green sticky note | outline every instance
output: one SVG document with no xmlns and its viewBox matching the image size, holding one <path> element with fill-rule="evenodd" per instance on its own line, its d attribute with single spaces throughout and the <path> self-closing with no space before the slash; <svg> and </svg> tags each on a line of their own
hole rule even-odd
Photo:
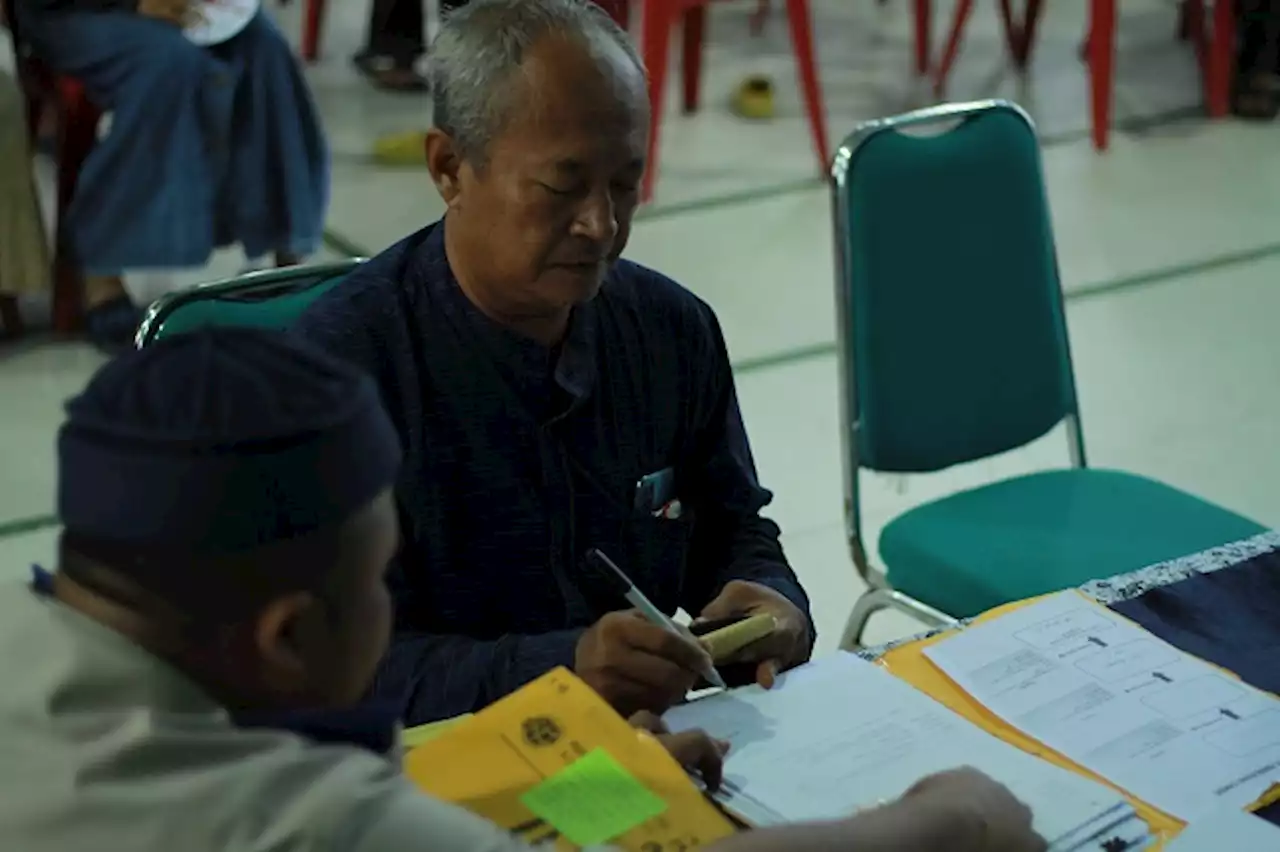
<svg viewBox="0 0 1280 852">
<path fill-rule="evenodd" d="M 595 749 L 531 789 L 521 797 L 521 802 L 531 811 L 575 845 L 582 846 L 598 845 L 614 839 L 667 810 L 667 803 L 646 787 L 603 749 Z"/>
</svg>

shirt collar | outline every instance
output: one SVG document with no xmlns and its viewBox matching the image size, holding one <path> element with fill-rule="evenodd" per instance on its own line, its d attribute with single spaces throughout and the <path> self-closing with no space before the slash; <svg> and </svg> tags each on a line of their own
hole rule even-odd
<svg viewBox="0 0 1280 852">
<path fill-rule="evenodd" d="M 569 396 L 572 408 L 590 395 L 597 377 L 596 355 L 597 311 L 594 300 L 574 308 L 566 338 L 558 348 L 551 348 L 521 336 L 492 320 L 473 304 L 460 287 L 447 259 L 444 246 L 445 222 L 442 218 L 432 229 L 419 248 L 410 266 L 410 276 L 428 291 L 433 303 L 441 307 L 453 321 L 475 337 L 524 401 L 534 404 L 534 411 L 543 412 L 553 390 L 552 383 Z"/>
<path fill-rule="evenodd" d="M 231 714 L 232 723 L 244 729 L 264 728 L 287 731 L 318 743 L 350 745 L 385 755 L 390 754 L 398 743 L 400 729 L 398 708 L 389 704 L 368 702 L 348 709 L 303 710 Z M 171 696 L 180 693 L 186 697 L 176 709 L 196 705 L 201 709 L 214 709 L 215 705 L 193 684 L 176 672 L 169 671 L 159 660 L 154 660 L 159 671 L 153 671 L 141 666 L 125 675 L 136 686 L 143 686 L 136 699 L 140 703 L 164 693 Z M 31 588 L 36 595 L 50 600 L 53 594 L 53 575 L 38 565 L 33 565 Z M 139 656 L 154 659 L 141 648 L 137 648 Z M 164 698 L 161 705 L 167 708 L 172 702 Z M 188 699 L 198 694 L 199 698 L 193 702 Z"/>
</svg>

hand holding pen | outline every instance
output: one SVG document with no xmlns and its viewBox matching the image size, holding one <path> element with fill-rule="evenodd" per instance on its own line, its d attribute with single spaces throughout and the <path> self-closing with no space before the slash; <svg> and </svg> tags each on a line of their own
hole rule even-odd
<svg viewBox="0 0 1280 852">
<path fill-rule="evenodd" d="M 642 710 L 660 713 L 682 700 L 701 675 L 714 684 L 719 679 L 708 653 L 688 631 L 673 623 L 650 603 L 612 561 L 598 551 L 592 551 L 588 558 L 602 575 L 611 578 L 636 610 L 609 613 L 586 631 L 578 642 L 575 654 L 575 672 L 623 714 L 629 714 Z"/>
</svg>

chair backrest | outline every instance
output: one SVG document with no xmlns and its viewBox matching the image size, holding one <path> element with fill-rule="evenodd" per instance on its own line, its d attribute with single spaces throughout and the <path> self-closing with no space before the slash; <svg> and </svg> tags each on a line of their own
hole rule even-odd
<svg viewBox="0 0 1280 852">
<path fill-rule="evenodd" d="M 990 101 L 945 106 L 862 124 L 843 143 L 833 163 L 838 322 L 841 359 L 846 482 L 855 481 L 859 467 L 896 472 L 930 472 L 1012 449 L 1038 438 L 1067 417 L 1074 425 L 1077 407 L 1056 256 L 1035 131 L 1029 117 L 1012 102 Z M 1083 464 L 1083 447 L 1076 427 L 1074 453 Z"/>
<path fill-rule="evenodd" d="M 166 336 L 183 333 L 205 325 L 245 326 L 286 329 L 320 296 L 342 281 L 363 259 L 358 258 L 338 262 L 291 267 L 249 273 L 230 279 L 201 285 L 166 295 L 151 305 L 136 334 L 135 345 L 142 348 Z"/>
</svg>

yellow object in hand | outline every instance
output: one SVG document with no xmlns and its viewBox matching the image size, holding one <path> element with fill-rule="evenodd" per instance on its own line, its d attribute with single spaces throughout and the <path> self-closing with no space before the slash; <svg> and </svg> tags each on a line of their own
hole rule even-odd
<svg viewBox="0 0 1280 852">
<path fill-rule="evenodd" d="M 712 657 L 713 661 L 720 663 L 747 646 L 771 634 L 777 627 L 777 620 L 771 615 L 754 615 L 699 637 L 699 641 Z"/>
</svg>

